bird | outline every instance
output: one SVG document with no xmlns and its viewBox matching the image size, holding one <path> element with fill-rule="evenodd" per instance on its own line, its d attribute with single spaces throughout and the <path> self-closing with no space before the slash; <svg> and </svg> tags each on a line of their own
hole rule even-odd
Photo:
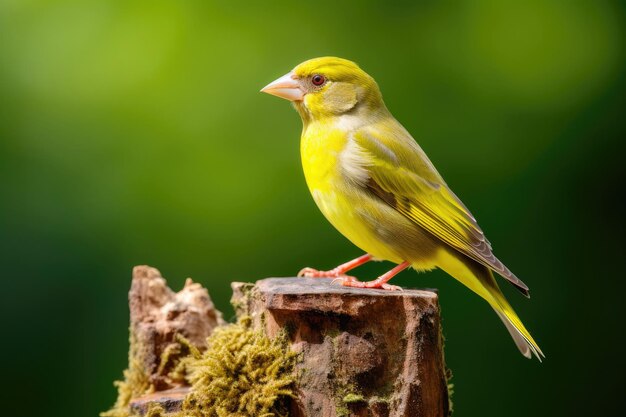
<svg viewBox="0 0 626 417">
<path fill-rule="evenodd" d="M 503 294 L 495 278 L 495 272 L 528 298 L 530 289 L 493 254 L 492 247 L 472 214 L 446 183 L 420 146 L 387 109 L 377 82 L 353 61 L 335 57 L 320 57 L 303 62 L 283 76 L 268 84 L 260 91 L 291 101 L 303 122 L 300 145 L 301 160 L 307 186 L 317 206 L 330 223 L 365 254 L 328 271 L 305 268 L 297 275 L 307 277 L 331 278 L 349 287 L 397 290 L 402 289 L 387 282 L 408 267 L 420 272 L 440 268 L 488 302 L 502 321 L 522 354 L 529 359 L 534 355 L 540 362 L 545 356 Z M 397 265 L 372 281 L 361 281 L 346 273 L 371 260 L 385 260 Z"/>
</svg>

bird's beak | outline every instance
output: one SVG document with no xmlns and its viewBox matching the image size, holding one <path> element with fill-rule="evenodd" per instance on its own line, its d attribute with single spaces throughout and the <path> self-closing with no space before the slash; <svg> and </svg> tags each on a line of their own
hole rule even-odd
<svg viewBox="0 0 626 417">
<path fill-rule="evenodd" d="M 290 72 L 270 83 L 259 91 L 292 101 L 302 101 L 304 96 L 304 92 L 301 87 L 293 72 Z"/>
</svg>

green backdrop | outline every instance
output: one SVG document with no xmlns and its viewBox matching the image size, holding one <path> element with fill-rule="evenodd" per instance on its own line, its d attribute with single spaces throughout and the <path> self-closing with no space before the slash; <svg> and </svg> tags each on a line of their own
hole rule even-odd
<svg viewBox="0 0 626 417">
<path fill-rule="evenodd" d="M 449 184 L 473 211 L 501 259 L 532 288 L 532 300 L 526 300 L 506 285 L 505 291 L 547 356 L 543 364 L 523 359 L 489 306 L 443 273 L 404 272 L 395 282 L 407 286 L 440 288 L 447 360 L 454 373 L 456 416 L 563 416 L 618 415 L 622 409 L 624 361 L 624 158 L 626 87 L 624 4 L 610 1 L 332 1 L 296 2 L 182 1 L 0 0 L 0 250 L 3 394 L 3 414 L 13 416 L 93 416 L 114 402 L 113 382 L 126 365 L 128 312 L 126 298 L 132 265 L 149 264 L 159 268 L 177 290 L 188 275 L 207 286 L 217 305 L 231 318 L 229 281 L 292 275 L 304 266 L 329 268 L 361 253 L 326 223 L 307 192 L 299 161 L 300 119 L 286 102 L 260 93 L 259 89 L 307 58 L 331 54 L 355 60 L 379 82 L 389 108 L 422 145 Z M 373 277 L 391 265 L 378 263 L 358 271 L 361 278 Z"/>
</svg>

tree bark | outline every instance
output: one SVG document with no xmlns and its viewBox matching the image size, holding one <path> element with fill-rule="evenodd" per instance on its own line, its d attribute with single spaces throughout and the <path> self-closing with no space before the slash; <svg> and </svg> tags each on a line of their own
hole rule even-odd
<svg viewBox="0 0 626 417">
<path fill-rule="evenodd" d="M 177 387 L 169 381 L 167 375 L 171 370 L 171 364 L 162 362 L 163 356 L 167 350 L 178 346 L 174 336 L 179 333 L 202 351 L 206 346 L 206 339 L 216 327 L 225 324 L 221 313 L 215 308 L 206 288 L 188 278 L 183 289 L 177 293 L 169 288 L 166 281 L 157 269 L 147 266 L 136 266 L 133 270 L 133 277 L 129 297 L 131 338 L 134 350 L 133 354 L 156 391 L 171 389 Z"/>
</svg>

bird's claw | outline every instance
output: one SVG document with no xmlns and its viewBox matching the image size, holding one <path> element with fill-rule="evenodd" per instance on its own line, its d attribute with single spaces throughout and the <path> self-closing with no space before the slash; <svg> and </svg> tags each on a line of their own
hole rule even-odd
<svg viewBox="0 0 626 417">
<path fill-rule="evenodd" d="M 331 285 L 333 285 L 339 283 L 343 286 L 350 286 L 350 285 L 346 283 L 353 282 L 360 282 L 355 277 L 346 275 L 340 275 L 335 278 L 331 281 Z"/>
<path fill-rule="evenodd" d="M 392 291 L 403 291 L 403 288 L 399 286 L 385 283 L 380 286 L 381 289 Z"/>
<path fill-rule="evenodd" d="M 340 276 L 339 272 L 335 270 L 323 271 L 308 267 L 306 267 L 298 272 L 297 277 L 318 278 L 336 278 Z"/>
<path fill-rule="evenodd" d="M 340 282 L 342 286 L 351 287 L 361 288 L 380 289 L 392 291 L 403 291 L 403 289 L 399 286 L 394 285 L 386 283 L 379 283 L 375 281 L 368 282 L 364 282 L 360 281 L 354 277 L 345 275 L 334 278 L 330 285 Z"/>
<path fill-rule="evenodd" d="M 308 277 L 313 274 L 313 273 L 317 271 L 315 270 L 314 269 L 309 267 L 305 267 L 298 272 L 297 277 Z"/>
</svg>

